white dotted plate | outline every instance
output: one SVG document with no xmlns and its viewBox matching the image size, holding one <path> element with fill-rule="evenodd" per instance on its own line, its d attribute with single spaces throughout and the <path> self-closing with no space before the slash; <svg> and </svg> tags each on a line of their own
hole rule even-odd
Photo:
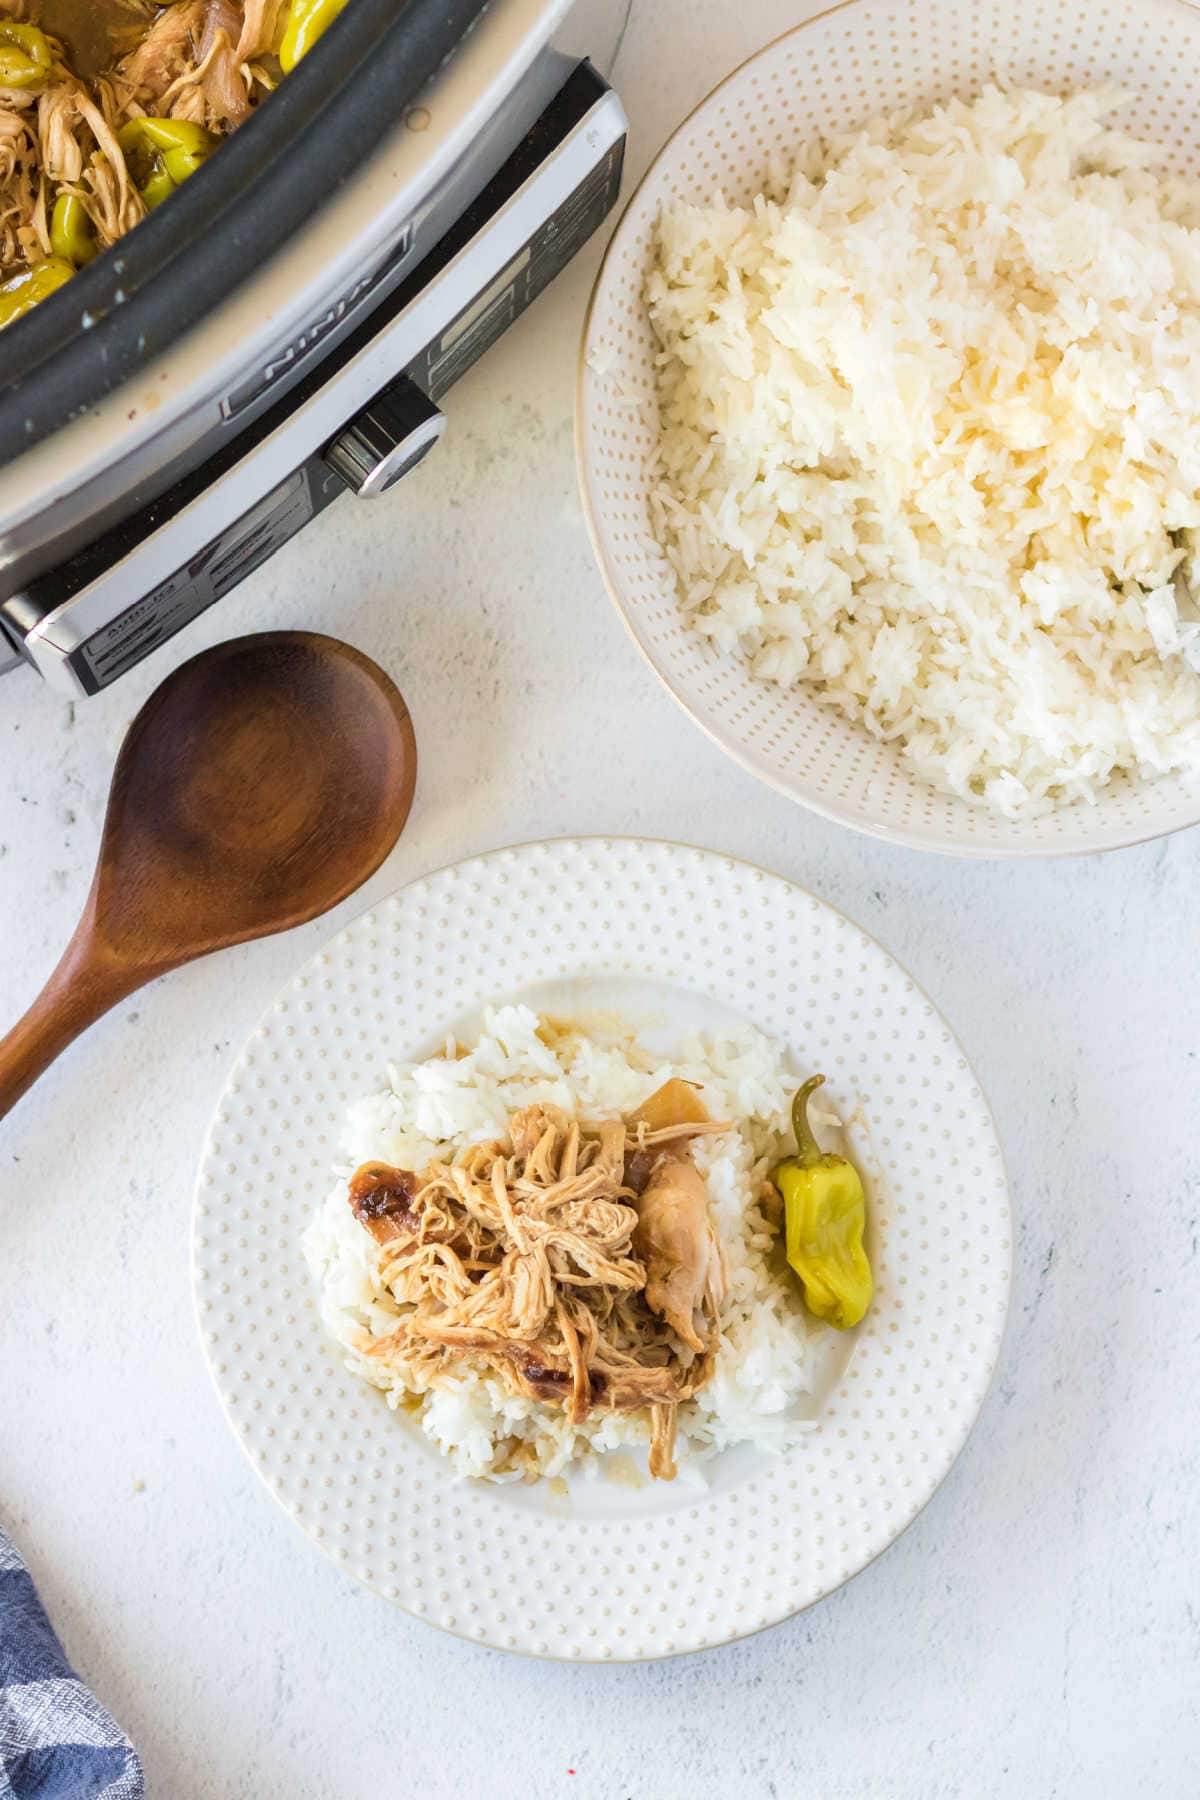
<svg viewBox="0 0 1200 1800">
<path fill-rule="evenodd" d="M 753 679 L 741 658 L 723 654 L 684 624 L 671 571 L 650 529 L 644 472 L 655 441 L 654 341 L 642 300 L 653 228 L 663 205 L 707 201 L 716 189 L 742 204 L 762 190 L 766 164 L 818 133 L 853 129 L 880 112 L 978 92 L 987 82 L 1065 91 L 1112 82 L 1137 97 L 1122 117 L 1131 131 L 1162 146 L 1168 167 L 1200 179 L 1200 11 L 1180 0 L 951 0 L 846 0 L 769 46 L 729 77 L 674 134 L 631 200 L 605 254 L 584 331 L 577 412 L 577 455 L 584 508 L 603 578 L 636 643 L 672 695 L 717 744 L 753 774 L 819 813 L 877 836 L 927 849 L 995 857 L 1093 852 L 1151 838 L 1200 821 L 1200 782 L 1180 775 L 1152 783 L 1121 779 L 1092 806 L 1082 802 L 1037 819 L 1013 823 L 939 791 L 911 772 L 894 749 L 800 690 L 788 692 Z"/>
<path fill-rule="evenodd" d="M 986 1103 L 952 1033 L 925 996 L 880 946 L 835 911 L 779 877 L 705 851 L 640 840 L 566 840 L 492 853 L 417 881 L 351 924 L 301 971 L 258 1026 L 230 1076 L 203 1156 L 194 1208 L 193 1273 L 200 1328 L 216 1386 L 238 1440 L 282 1507 L 344 1568 L 388 1598 L 437 1626 L 500 1648 L 582 1659 L 650 1657 L 714 1646 L 790 1616 L 862 1569 L 906 1527 L 947 1473 L 981 1405 L 1001 1342 L 1010 1280 L 1010 1214 L 999 1147 Z M 699 1009 L 754 1021 L 789 1048 L 799 1068 L 822 1068 L 843 1118 L 858 1108 L 864 1131 L 851 1139 L 870 1179 L 876 1300 L 814 1430 L 785 1458 L 738 1451 L 719 1459 L 711 1489 L 591 1483 L 586 1505 L 569 1511 L 546 1485 L 501 1488 L 455 1480 L 416 1427 L 344 1370 L 322 1327 L 299 1239 L 329 1181 L 345 1104 L 386 1084 L 386 1064 L 435 1050 L 448 1028 L 486 1003 L 553 982 L 645 982 L 657 1008 L 674 991 L 689 1025 Z"/>
</svg>

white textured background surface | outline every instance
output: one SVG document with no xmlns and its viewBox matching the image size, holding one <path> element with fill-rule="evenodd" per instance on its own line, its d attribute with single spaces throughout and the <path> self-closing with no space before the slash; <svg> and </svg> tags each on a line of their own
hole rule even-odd
<svg viewBox="0 0 1200 1800">
<path fill-rule="evenodd" d="M 31 1000 L 70 931 L 87 885 L 114 747 L 132 712 L 174 659 L 239 630 L 302 624 L 343 634 L 396 674 L 414 712 L 423 761 L 417 803 L 403 842 L 366 890 L 324 924 L 181 971 L 102 1021 L 0 1128 L 0 1226 L 6 1298 L 0 1317 L 0 1512 L 23 1548 L 72 1657 L 139 1743 L 155 1800 L 356 1800 L 397 1795 L 671 1799 L 698 1796 L 1180 1796 L 1194 1792 L 1200 1752 L 1200 1345 L 1197 1340 L 1200 977 L 1195 956 L 1200 834 L 1094 861 L 1021 867 L 941 861 L 879 846 L 807 818 L 730 767 L 674 709 L 636 658 L 594 576 L 573 486 L 571 412 L 577 334 L 595 246 L 450 398 L 448 437 L 423 469 L 376 509 L 342 502 L 189 634 L 107 696 L 73 709 L 23 674 L 0 688 L 0 1017 Z M 1019 1230 L 1013 1311 L 997 1384 L 960 1464 L 907 1536 L 845 1591 L 767 1636 L 698 1658 L 625 1669 L 530 1665 L 444 1639 L 354 1587 L 275 1511 L 228 1436 L 201 1362 L 188 1291 L 186 1220 L 195 1157 L 227 1064 L 276 987 L 342 918 L 419 872 L 479 849 L 547 834 L 625 830 L 690 839 L 775 867 L 847 910 L 905 962 L 948 1014 L 985 1084 L 1005 1137 Z M 636 0 L 615 71 L 633 120 L 637 173 L 679 116 L 737 59 L 803 15 L 806 0 Z M 624 0 L 585 0 L 586 36 L 606 62 L 621 28 Z"/>
</svg>

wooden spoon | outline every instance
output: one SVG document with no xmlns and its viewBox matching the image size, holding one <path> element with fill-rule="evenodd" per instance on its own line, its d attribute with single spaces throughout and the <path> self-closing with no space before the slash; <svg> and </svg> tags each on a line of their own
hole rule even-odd
<svg viewBox="0 0 1200 1800">
<path fill-rule="evenodd" d="M 408 709 L 391 680 L 364 655 L 335 639 L 306 632 L 272 632 L 221 643 L 178 668 L 151 696 L 128 730 L 114 772 L 96 871 L 80 922 L 56 970 L 25 1016 L 0 1043 L 0 1117 L 73 1039 L 119 1000 L 166 971 L 211 951 L 296 926 L 332 908 L 372 875 L 395 844 L 410 810 L 416 771 L 415 741 Z"/>
</svg>

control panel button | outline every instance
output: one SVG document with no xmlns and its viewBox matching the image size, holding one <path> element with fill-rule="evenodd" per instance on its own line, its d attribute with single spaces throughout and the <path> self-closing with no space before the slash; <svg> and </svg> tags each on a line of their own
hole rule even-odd
<svg viewBox="0 0 1200 1800">
<path fill-rule="evenodd" d="M 383 493 L 421 461 L 445 430 L 446 417 L 415 383 L 403 376 L 382 391 L 324 450 L 324 460 L 356 495 L 367 499 Z"/>
</svg>

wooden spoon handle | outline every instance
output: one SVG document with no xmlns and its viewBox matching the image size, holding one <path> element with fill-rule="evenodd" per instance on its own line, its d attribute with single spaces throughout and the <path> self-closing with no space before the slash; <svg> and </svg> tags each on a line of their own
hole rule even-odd
<svg viewBox="0 0 1200 1800">
<path fill-rule="evenodd" d="M 23 1017 L 0 1042 L 0 1115 L 1 1119 L 66 1047 L 119 1000 L 143 984 L 156 972 L 114 963 L 95 954 L 90 933 L 81 925 L 46 984 Z"/>
</svg>

